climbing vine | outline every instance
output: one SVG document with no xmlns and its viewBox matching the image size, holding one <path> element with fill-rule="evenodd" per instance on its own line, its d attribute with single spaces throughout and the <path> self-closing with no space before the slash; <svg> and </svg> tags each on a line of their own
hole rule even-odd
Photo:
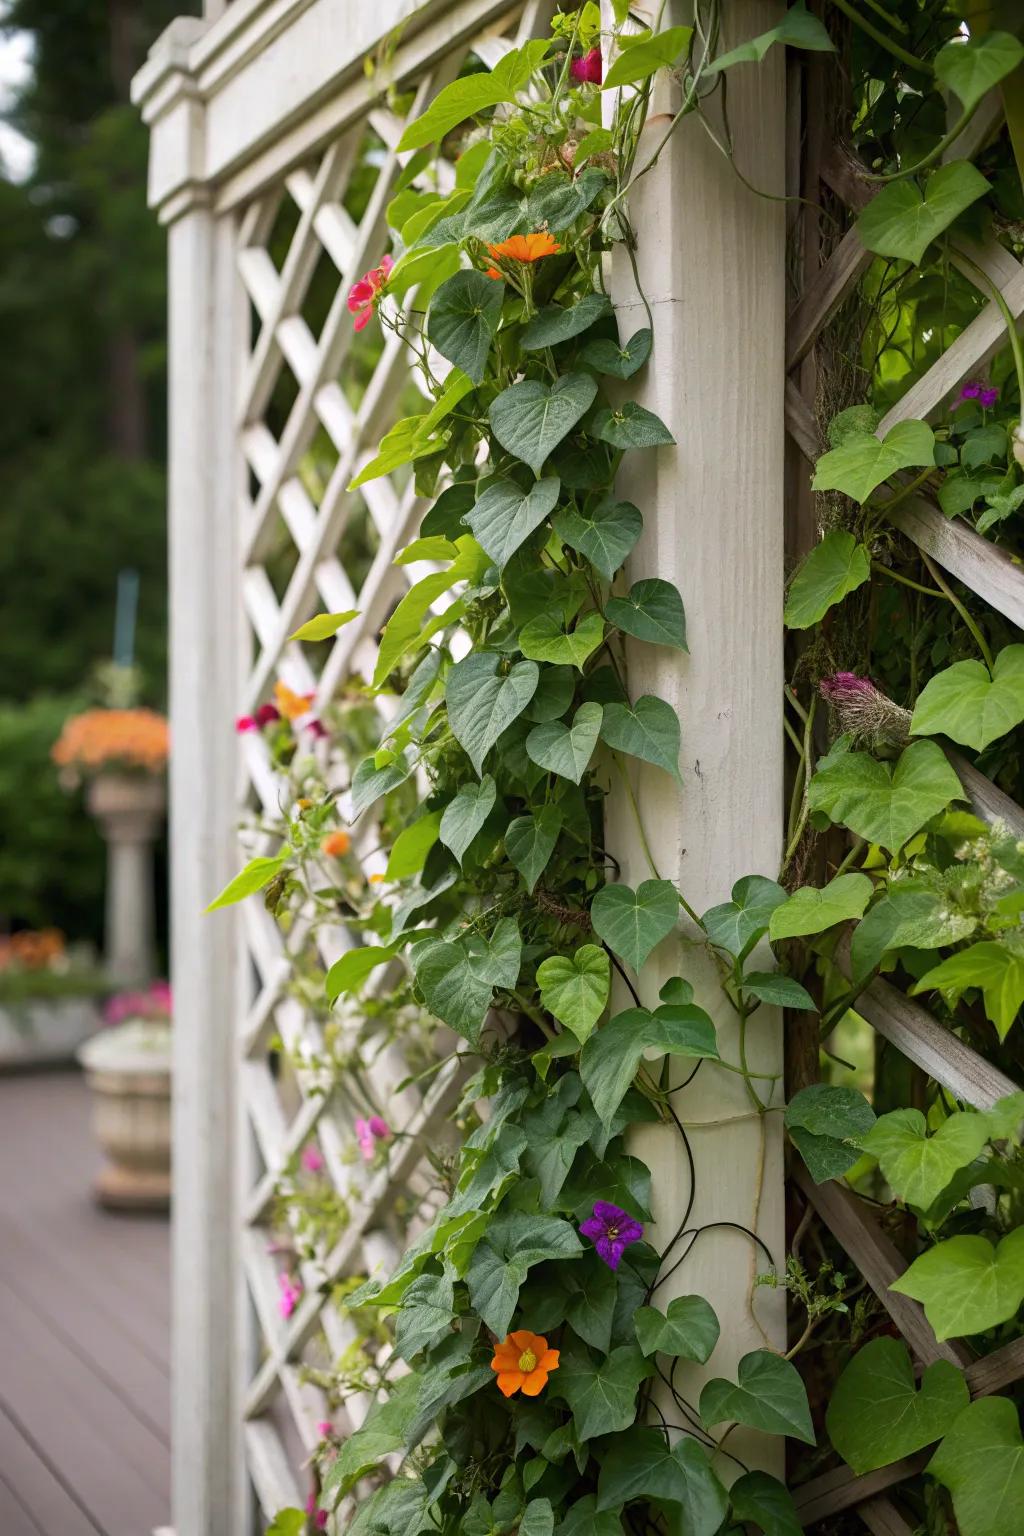
<svg viewBox="0 0 1024 1536">
<path fill-rule="evenodd" d="M 621 5 L 609 36 L 593 3 L 555 17 L 552 32 L 449 84 L 404 132 L 405 167 L 388 210 L 395 246 L 350 292 L 353 325 L 395 331 L 419 372 L 425 406 L 399 421 L 349 487 L 406 475 L 432 504 L 400 563 L 428 565 L 385 622 L 371 692 L 390 701 L 386 726 L 355 683 L 318 718 L 286 687 L 238 728 L 261 732 L 289 793 L 275 851 L 255 857 L 211 906 L 257 893 L 292 934 L 293 992 L 327 1024 L 325 1058 L 300 1062 L 359 1106 L 356 1156 L 383 1163 L 397 1132 L 328 1021 L 337 1002 L 361 997 L 366 1039 L 400 1034 L 422 1085 L 453 1059 L 466 1067 L 454 1155 L 433 1154 L 438 1199 L 392 1275 L 345 1288 L 345 1305 L 383 1352 L 358 1351 L 319 1383 L 338 1400 L 354 1384 L 377 1398 L 364 1425 L 340 1444 L 327 1421 L 310 1511 L 282 1511 L 272 1529 L 338 1528 L 411 1536 L 421 1531 L 572 1536 L 585 1529 L 707 1536 L 750 1528 L 790 1536 L 801 1524 L 784 1484 L 741 1461 L 728 1436 L 736 1423 L 802 1444 L 805 1475 L 835 1453 L 860 1474 L 941 1442 L 911 1498 L 928 1534 L 947 1531 L 950 1506 L 965 1536 L 1000 1536 L 1024 1492 L 1024 1446 L 1010 1399 L 971 1404 L 962 1372 L 942 1360 L 916 1386 L 909 1354 L 835 1244 L 816 1235 L 817 1256 L 773 1254 L 749 1231 L 756 1284 L 786 1286 L 797 1322 L 791 1349 L 758 1348 L 692 1394 L 686 1365 L 707 1363 L 720 1336 L 712 1298 L 660 1295 L 702 1234 L 689 1209 L 660 1248 L 650 1242 L 651 1173 L 625 1139 L 642 1122 L 673 1126 L 692 1184 L 700 1178 L 662 1059 L 712 1063 L 742 1076 L 753 1115 L 773 1114 L 773 1081 L 748 1070 L 744 1041 L 774 1006 L 816 1018 L 827 1075 L 791 1096 L 784 1123 L 813 1180 L 842 1180 L 898 1216 L 908 1268 L 891 1289 L 921 1301 L 937 1337 L 1003 1342 L 1024 1299 L 1020 1135 L 1024 1094 L 982 1111 L 873 1061 L 874 1089 L 836 1057 L 841 1030 L 857 1033 L 856 996 L 881 969 L 933 1005 L 947 1026 L 1012 1072 L 1024 989 L 1024 840 L 973 814 L 947 748 L 955 742 L 1020 793 L 1012 733 L 1024 722 L 1024 646 L 894 530 L 893 510 L 918 494 L 1015 550 L 1020 508 L 1022 351 L 1004 298 L 990 291 L 1008 326 L 989 376 L 962 384 L 942 419 L 879 427 L 883 414 L 975 315 L 991 282 L 955 238 L 990 225 L 1010 245 L 1024 237 L 1024 207 L 1005 144 L 983 144 L 989 175 L 955 152 L 989 92 L 1019 75 L 1024 49 L 1011 33 L 972 27 L 935 0 L 859 7 L 837 0 L 828 25 L 798 3 L 771 32 L 723 52 L 717 4 L 699 8 L 696 25 L 637 31 Z M 744 874 L 727 902 L 699 915 L 668 879 L 624 884 L 602 826 L 606 775 L 633 757 L 678 779 L 681 724 L 668 701 L 630 689 L 624 640 L 687 651 L 683 595 L 654 572 L 621 573 L 650 513 L 615 494 L 624 454 L 677 451 L 666 425 L 629 395 L 653 351 L 650 324 L 622 337 L 605 283 L 610 248 L 636 249 L 627 194 L 677 128 L 716 135 L 705 106 L 776 45 L 831 54 L 839 37 L 854 87 L 848 128 L 867 201 L 856 226 L 872 261 L 857 298 L 865 318 L 814 474 L 822 535 L 793 574 L 785 616 L 795 642 L 787 705 L 794 766 L 786 852 L 777 880 Z M 649 1009 L 637 981 L 654 948 L 678 937 L 683 920 L 711 955 L 738 1026 L 739 1060 L 728 1060 L 681 967 Z M 281 1181 L 283 1220 L 303 1257 L 323 1257 L 347 1221 L 312 1143 Z M 653 80 L 664 70 L 677 82 L 680 108 L 648 160 L 637 148 Z M 365 939 L 322 975 L 314 937 L 341 917 Z M 348 824 L 374 809 L 384 846 L 371 876 L 354 857 Z M 293 637 L 310 645 L 339 633 L 353 612 L 319 615 Z M 1009 1491 L 995 1513 L 980 1462 L 995 1460 Z M 284 1269 L 279 1304 L 290 1316 L 302 1286 Z M 825 1342 L 839 1366 L 823 1386 L 815 1352 Z M 337 794 L 336 758 L 349 759 L 348 797 Z M 387 965 L 387 996 L 363 989 Z M 456 1040 L 440 1058 L 437 1023 Z M 440 145 L 455 170 L 436 176 Z"/>
</svg>

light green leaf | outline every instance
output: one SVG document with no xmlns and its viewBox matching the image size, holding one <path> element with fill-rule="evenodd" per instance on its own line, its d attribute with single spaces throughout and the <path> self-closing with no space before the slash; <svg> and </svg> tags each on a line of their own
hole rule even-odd
<svg viewBox="0 0 1024 1536">
<path fill-rule="evenodd" d="M 587 343 L 580 355 L 581 361 L 601 373 L 625 380 L 637 372 L 649 358 L 653 342 L 652 332 L 646 327 L 635 333 L 624 345 L 608 339 L 597 339 Z"/>
<path fill-rule="evenodd" d="M 970 37 L 961 37 L 943 47 L 934 58 L 935 75 L 943 86 L 955 92 L 966 112 L 974 108 L 986 93 L 1017 68 L 1024 59 L 1024 48 L 1017 38 L 1006 32 L 986 31 Z"/>
<path fill-rule="evenodd" d="M 435 1015 L 474 1044 L 478 1042 L 491 1003 L 494 987 L 509 989 L 516 985 L 521 963 L 521 939 L 514 918 L 503 918 L 497 924 L 489 941 L 476 934 L 450 941 L 430 939 L 415 944 L 411 956 L 415 978 L 428 1006 Z"/>
<path fill-rule="evenodd" d="M 591 1035 L 584 1045 L 580 1060 L 580 1073 L 596 1112 L 604 1125 L 610 1127 L 621 1103 L 635 1076 L 641 1058 L 646 1050 L 695 1058 L 715 1058 L 719 1055 L 712 1021 L 702 1009 L 694 1006 L 663 1005 L 653 1013 L 641 1008 L 633 1008 L 617 1015 Z"/>
<path fill-rule="evenodd" d="M 386 881 L 397 881 L 418 873 L 422 870 L 428 853 L 438 839 L 442 813 L 438 811 L 425 814 L 412 824 L 401 831 L 392 846 L 385 875 Z"/>
<path fill-rule="evenodd" d="M 656 945 L 675 929 L 679 913 L 678 894 L 672 882 L 665 880 L 649 880 L 641 883 L 635 891 L 626 884 L 605 885 L 593 898 L 590 913 L 595 932 L 615 953 L 635 970 L 639 971 Z"/>
<path fill-rule="evenodd" d="M 397 554 L 394 560 L 395 565 L 403 566 L 422 561 L 451 561 L 458 557 L 458 547 L 444 535 L 434 535 L 415 539 Z"/>
<path fill-rule="evenodd" d="M 303 1510 L 295 1508 L 288 1508 L 277 1511 L 272 1522 L 267 1528 L 266 1536 L 304 1536 L 308 1529 L 308 1517 Z"/>
<path fill-rule="evenodd" d="M 437 1341 L 450 1331 L 454 1315 L 454 1285 L 449 1276 L 419 1275 L 405 1292 L 397 1317 L 395 1352 L 401 1358 L 408 1361 L 417 1353 Z"/>
<path fill-rule="evenodd" d="M 452 851 L 461 867 L 464 855 L 483 826 L 496 801 L 496 785 L 489 773 L 483 777 L 478 784 L 471 782 L 464 783 L 444 810 L 439 829 L 440 840 Z"/>
<path fill-rule="evenodd" d="M 1024 1126 L 1024 1091 L 1019 1091 L 1002 1097 L 993 1107 L 984 1112 L 989 1128 L 989 1139 L 994 1142 L 999 1141 L 1011 1141 L 1015 1144 L 1020 1145 Z"/>
<path fill-rule="evenodd" d="M 607 953 L 597 945 L 586 944 L 569 956 L 552 955 L 538 966 L 536 975 L 543 1006 L 582 1043 L 587 1040 L 607 1004 L 610 988 L 610 964 Z"/>
<path fill-rule="evenodd" d="M 460 581 L 479 579 L 489 559 L 472 538 L 467 535 L 458 540 L 459 555 L 446 571 L 429 574 L 411 587 L 399 603 L 383 630 L 372 685 L 378 688 L 385 683 L 391 670 L 402 657 L 417 646 L 427 612 L 433 602 Z"/>
<path fill-rule="evenodd" d="M 452 731 L 469 756 L 475 770 L 480 775 L 484 758 L 502 734 L 524 710 L 536 689 L 539 673 L 533 660 L 516 663 L 505 676 L 499 673 L 500 657 L 493 652 L 474 652 L 454 666 L 448 676 L 445 694 Z"/>
<path fill-rule="evenodd" d="M 551 387 L 539 380 L 529 379 L 512 385 L 497 396 L 490 406 L 489 419 L 496 438 L 507 451 L 530 467 L 537 476 L 549 455 L 589 409 L 597 390 L 596 382 L 590 374 L 570 373 L 560 376 Z"/>
<path fill-rule="evenodd" d="M 362 945 L 350 950 L 331 966 L 326 976 L 325 987 L 327 998 L 332 1003 L 341 996 L 357 991 L 373 970 L 393 958 L 400 946 L 398 942 L 386 946 L 372 945 Z"/>
<path fill-rule="evenodd" d="M 589 511 L 572 507 L 560 510 L 553 519 L 554 529 L 563 542 L 585 556 L 608 581 L 612 579 L 636 543 L 643 529 L 643 520 L 640 511 L 630 503 L 617 501 L 612 497 L 607 497 Z"/>
<path fill-rule="evenodd" d="M 583 616 L 573 628 L 566 628 L 554 614 L 542 614 L 525 624 L 519 634 L 519 642 L 523 655 L 533 660 L 575 666 L 581 670 L 586 660 L 602 642 L 604 635 L 604 622 L 600 614 L 592 610 Z"/>
<path fill-rule="evenodd" d="M 288 638 L 292 641 L 300 641 L 313 642 L 328 639 L 359 615 L 359 610 L 352 609 L 341 612 L 320 614 L 309 620 Z"/>
<path fill-rule="evenodd" d="M 398 146 L 400 151 L 418 149 L 443 137 L 467 118 L 501 103 L 515 103 L 518 94 L 528 83 L 543 59 L 549 45 L 547 39 L 537 39 L 503 56 L 491 72 L 471 75 L 454 81 L 441 90 L 424 113 L 406 128 Z"/>
<path fill-rule="evenodd" d="M 863 1095 L 855 1089 L 837 1085 L 814 1084 L 794 1095 L 785 1112 L 785 1125 L 817 1184 L 845 1174 L 859 1159 L 860 1140 L 875 1123 L 874 1111 Z"/>
<path fill-rule="evenodd" d="M 690 1295 L 674 1298 L 669 1304 L 665 1315 L 653 1306 L 643 1306 L 637 1310 L 634 1320 L 638 1342 L 645 1355 L 661 1354 L 674 1358 L 682 1358 L 702 1364 L 709 1358 L 719 1339 L 720 1327 L 715 1312 L 702 1296 Z"/>
<path fill-rule="evenodd" d="M 685 1436 L 670 1446 L 661 1430 L 637 1425 L 616 1436 L 601 1460 L 597 1509 L 618 1509 L 624 1504 L 651 1500 L 665 1512 L 667 1527 L 672 1536 L 713 1536 L 722 1529 L 728 1502 L 725 1490 L 709 1464 L 706 1452 L 691 1436 Z"/>
<path fill-rule="evenodd" d="M 931 1206 L 959 1170 L 974 1161 L 988 1141 L 989 1130 L 986 1118 L 980 1114 L 952 1112 L 931 1137 L 927 1133 L 927 1123 L 921 1111 L 909 1108 L 895 1110 L 879 1117 L 869 1133 L 861 1139 L 861 1147 L 877 1159 L 883 1174 L 897 1198 L 924 1211 Z"/>
<path fill-rule="evenodd" d="M 553 853 L 562 826 L 563 814 L 558 807 L 550 805 L 539 808 L 530 815 L 515 819 L 509 826 L 505 836 L 506 851 L 511 862 L 524 878 L 528 892 L 532 892 Z"/>
<path fill-rule="evenodd" d="M 862 837 L 895 852 L 929 820 L 951 802 L 965 798 L 959 780 L 940 748 L 930 741 L 918 741 L 906 748 L 895 765 L 879 761 L 864 752 L 846 752 L 833 757 L 811 778 L 807 793 L 810 810 L 824 811 L 833 821 L 841 822 Z"/>
<path fill-rule="evenodd" d="M 292 849 L 286 845 L 278 855 L 266 857 L 262 856 L 253 858 L 245 866 L 204 909 L 207 913 L 232 905 L 265 888 L 283 868 L 292 854 Z"/>
<path fill-rule="evenodd" d="M 784 614 L 784 621 L 789 628 L 795 630 L 806 629 L 817 623 L 829 609 L 870 578 L 870 561 L 867 549 L 845 530 L 833 530 L 810 552 L 796 572 L 788 594 Z M 846 451 L 838 448 L 834 453 Z"/>
<path fill-rule="evenodd" d="M 947 1360 L 937 1360 L 925 1369 L 918 1390 L 910 1357 L 904 1342 L 880 1337 L 867 1343 L 854 1355 L 837 1382 L 826 1414 L 826 1426 L 834 1447 L 858 1476 L 889 1465 L 939 1440 L 970 1400 L 963 1374 Z"/>
<path fill-rule="evenodd" d="M 652 34 L 629 40 L 629 44 L 613 62 L 603 80 L 603 89 L 608 90 L 646 80 L 659 69 L 673 64 L 689 45 L 693 30 L 691 26 L 677 26 Z"/>
<path fill-rule="evenodd" d="M 858 986 L 882 960 L 888 951 L 904 946 L 925 949 L 933 949 L 958 942 L 971 934 L 977 926 L 977 918 L 955 911 L 948 894 L 922 882 L 910 881 L 892 885 L 855 928 L 851 948 L 851 980 Z"/>
<path fill-rule="evenodd" d="M 588 1350 L 574 1344 L 562 1353 L 558 1372 L 552 1379 L 552 1386 L 557 1385 L 557 1394 L 568 1403 L 580 1440 L 625 1430 L 633 1423 L 636 1410 L 636 1397 L 639 1384 L 649 1373 L 650 1369 L 639 1349 L 632 1345 L 619 1346 L 605 1357 L 595 1360 Z"/>
<path fill-rule="evenodd" d="M 838 490 L 863 504 L 876 488 L 901 470 L 912 467 L 925 467 L 934 463 L 934 434 L 926 421 L 906 420 L 895 424 L 882 440 L 870 432 L 851 432 L 845 436 L 841 444 L 818 459 L 812 485 L 815 491 Z M 837 563 L 840 545 L 838 541 L 834 545 Z M 841 535 L 852 544 L 852 534 Z M 865 555 L 864 580 L 867 574 Z"/>
<path fill-rule="evenodd" d="M 814 1446 L 815 1442 L 805 1387 L 793 1363 L 770 1351 L 762 1349 L 747 1354 L 739 1361 L 737 1385 L 719 1377 L 708 1381 L 702 1390 L 699 1402 L 700 1417 L 708 1428 L 729 1419 L 768 1433 L 787 1435 Z"/>
<path fill-rule="evenodd" d="M 406 251 L 396 262 L 388 281 L 388 294 L 390 299 L 402 299 L 411 288 L 416 288 L 416 308 L 422 308 L 428 304 L 437 287 L 460 269 L 460 254 L 458 245 L 452 241 L 442 244 Z"/>
<path fill-rule="evenodd" d="M 740 1477 L 730 1488 L 731 1511 L 737 1521 L 755 1524 L 767 1536 L 803 1536 L 804 1529 L 792 1497 L 784 1485 L 766 1473 L 754 1470 Z"/>
<path fill-rule="evenodd" d="M 599 736 L 603 715 L 602 705 L 595 703 L 584 703 L 576 712 L 571 727 L 559 720 L 535 726 L 526 739 L 527 756 L 540 767 L 579 784 L 588 765 Z"/>
<path fill-rule="evenodd" d="M 965 209 L 991 190 L 988 181 L 968 160 L 957 159 L 943 166 L 929 175 L 922 190 L 915 180 L 903 179 L 888 183 L 862 211 L 855 226 L 866 249 L 875 254 L 919 263 L 930 243 L 946 230 Z"/>
<path fill-rule="evenodd" d="M 412 760 L 404 753 L 394 755 L 385 753 L 379 767 L 375 756 L 370 756 L 359 763 L 353 776 L 351 787 L 351 797 L 352 805 L 351 820 L 354 821 L 371 805 L 407 780 L 413 771 Z"/>
<path fill-rule="evenodd" d="M 633 584 L 626 598 L 615 597 L 608 600 L 605 610 L 607 620 L 625 633 L 641 640 L 686 651 L 685 615 L 681 596 L 673 584 L 657 578 L 640 580 Z"/>
<path fill-rule="evenodd" d="M 960 1536 L 1008 1536 L 1019 1519 L 1024 1502 L 1024 1449 L 1016 1406 L 1006 1397 L 986 1397 L 969 1404 L 954 1423 L 924 1470 L 950 1491 Z"/>
<path fill-rule="evenodd" d="M 787 900 L 787 893 L 777 882 L 757 875 L 740 878 L 732 888 L 731 901 L 709 909 L 703 916 L 702 923 L 712 943 L 738 958 L 743 958 L 753 946 L 768 930 L 772 913 Z"/>
<path fill-rule="evenodd" d="M 643 695 L 632 705 L 611 701 L 604 708 L 601 737 L 609 746 L 662 768 L 679 780 L 680 729 L 677 715 L 668 703 L 655 695 Z"/>
<path fill-rule="evenodd" d="M 500 324 L 505 285 L 476 270 L 459 270 L 439 287 L 431 302 L 426 321 L 428 339 L 438 352 L 459 368 L 476 384 L 482 383 L 491 346 Z"/>
<path fill-rule="evenodd" d="M 633 401 L 627 401 L 617 408 L 604 408 L 597 412 L 589 429 L 591 436 L 618 449 L 648 448 L 676 443 L 674 437 L 659 417 Z"/>
<path fill-rule="evenodd" d="M 707 66 L 707 73 L 720 72 L 742 62 L 760 62 L 775 43 L 812 51 L 836 51 L 825 25 L 815 16 L 809 13 L 803 0 L 799 0 L 777 26 L 722 55 Z"/>
<path fill-rule="evenodd" d="M 820 934 L 838 923 L 861 917 L 872 894 L 874 885 L 868 876 L 860 874 L 839 875 L 823 888 L 803 887 L 794 892 L 790 898 L 772 911 L 769 924 L 769 937 L 773 942 L 789 938 Z"/>
<path fill-rule="evenodd" d="M 799 1010 L 816 1011 L 816 1005 L 806 989 L 792 978 L 777 972 L 750 972 L 743 976 L 741 984 L 743 992 L 752 995 L 767 1005 Z"/>
<path fill-rule="evenodd" d="M 520 343 L 525 352 L 557 345 L 584 332 L 600 319 L 612 313 L 610 301 L 605 294 L 592 291 L 570 306 L 553 305 L 543 309 L 524 327 Z"/>
<path fill-rule="evenodd" d="M 1018 1227 L 1005 1236 L 996 1247 L 981 1235 L 961 1235 L 938 1243 L 920 1255 L 889 1289 L 923 1302 L 925 1314 L 938 1340 L 982 1333 L 1014 1317 L 1024 1299 L 1024 1227 Z"/>
<path fill-rule="evenodd" d="M 932 989 L 939 990 L 955 999 L 970 987 L 978 987 L 982 990 L 986 1014 L 996 1027 L 1001 1040 L 1005 1039 L 1024 1001 L 1024 956 L 1000 941 L 981 941 L 950 956 L 922 977 L 911 989 L 912 996 Z"/>
<path fill-rule="evenodd" d="M 549 477 L 535 482 L 527 492 L 512 480 L 503 478 L 493 481 L 482 494 L 465 520 L 479 543 L 501 570 L 515 552 L 552 511 L 558 499 L 560 483 L 557 477 Z"/>
<path fill-rule="evenodd" d="M 985 664 L 974 659 L 958 662 L 932 677 L 924 688 L 915 706 L 910 729 L 914 735 L 944 734 L 979 751 L 1021 723 L 1024 718 L 1024 645 L 1014 644 L 1006 647 L 996 656 L 991 677 Z"/>
</svg>

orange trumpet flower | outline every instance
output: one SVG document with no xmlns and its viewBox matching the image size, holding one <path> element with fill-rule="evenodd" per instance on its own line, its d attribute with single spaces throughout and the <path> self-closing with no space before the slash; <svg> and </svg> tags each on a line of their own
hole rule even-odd
<svg viewBox="0 0 1024 1536">
<path fill-rule="evenodd" d="M 527 1330 L 518 1330 L 509 1334 L 503 1342 L 496 1344 L 490 1367 L 497 1373 L 497 1385 L 504 1396 L 508 1397 L 521 1390 L 525 1396 L 536 1397 L 547 1383 L 550 1372 L 559 1367 L 559 1351 L 548 1348 L 546 1339 Z"/>
<path fill-rule="evenodd" d="M 561 248 L 548 232 L 535 232 L 525 235 L 515 235 L 504 241 L 488 245 L 488 251 L 494 261 L 507 260 L 527 264 L 532 263 L 544 257 L 558 253 Z M 499 279 L 502 275 L 497 267 L 492 266 L 487 272 L 488 277 Z"/>
</svg>

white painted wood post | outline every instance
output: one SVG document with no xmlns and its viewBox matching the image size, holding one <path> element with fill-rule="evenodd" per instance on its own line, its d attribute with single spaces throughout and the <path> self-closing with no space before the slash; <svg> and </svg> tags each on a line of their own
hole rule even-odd
<svg viewBox="0 0 1024 1536">
<path fill-rule="evenodd" d="M 678 445 L 626 456 L 618 490 L 644 513 L 644 533 L 629 562 L 630 579 L 656 576 L 676 583 L 685 601 L 690 655 L 638 643 L 627 652 L 630 694 L 657 693 L 676 707 L 682 725 L 681 790 L 659 769 L 643 767 L 632 776 L 639 812 L 660 877 L 672 879 L 698 914 L 729 898 L 732 883 L 746 873 L 777 876 L 783 837 L 783 538 L 784 206 L 751 193 L 692 116 L 630 196 L 640 280 L 654 316 L 654 359 L 627 392 L 664 418 Z M 692 1145 L 697 1180 L 689 1226 L 732 1221 L 757 1230 L 782 1272 L 785 1251 L 781 1114 L 754 1114 L 742 1078 L 704 1062 L 691 1085 L 672 1098 Z M 674 1296 L 695 1293 L 710 1299 L 722 1323 L 722 1338 L 706 1367 L 680 1369 L 676 1382 L 692 1404 L 709 1375 L 735 1376 L 738 1359 L 757 1347 L 785 1348 L 784 1292 L 759 1288 L 750 1307 L 751 1282 L 769 1263 L 742 1232 L 721 1226 L 704 1234 L 655 1300 L 663 1309 Z M 785 96 L 782 49 L 773 49 L 763 62 L 730 71 L 728 105 L 737 163 L 752 185 L 776 194 L 783 192 Z M 644 1003 L 656 1003 L 660 983 L 681 972 L 716 1020 L 723 1059 L 739 1061 L 736 1019 L 721 995 L 713 965 L 699 946 L 668 940 L 654 954 L 643 977 Z M 634 1150 L 653 1168 L 654 1242 L 663 1248 L 684 1218 L 691 1182 L 675 1128 L 637 1129 Z M 653 875 L 619 781 L 612 777 L 607 845 L 622 862 L 621 879 L 634 886 Z M 770 0 L 723 5 L 723 50 L 774 25 L 783 9 Z M 747 1027 L 750 1069 L 782 1074 L 779 1016 L 762 1007 Z M 616 252 L 612 291 L 624 340 L 647 322 L 626 253 Z M 782 1474 L 782 1442 L 737 1429 L 726 1442 L 745 1462 Z M 644 131 L 636 167 L 648 160 L 679 101 L 678 87 L 667 82 Z M 731 1481 L 738 1467 L 720 1453 L 715 1469 Z M 672 1423 L 680 1416 L 666 1395 L 659 1402 Z M 681 1063 L 672 1079 L 680 1083 L 691 1064 Z"/>
<path fill-rule="evenodd" d="M 242 1460 L 237 1355 L 242 1326 L 238 1199 L 237 954 L 233 911 L 204 917 L 203 908 L 237 869 L 237 783 L 233 720 L 240 694 L 242 617 L 237 554 L 238 462 L 233 416 L 240 331 L 233 220 L 214 216 L 200 173 L 203 139 L 202 108 L 188 70 L 188 50 L 203 24 L 178 21 L 161 37 L 136 82 L 136 97 L 152 129 L 150 197 L 168 228 L 169 292 L 169 521 L 171 758 L 170 775 L 171 951 L 174 998 L 174 1134 L 172 1414 L 172 1519 L 178 1536 L 239 1536 L 250 1527 Z"/>
</svg>

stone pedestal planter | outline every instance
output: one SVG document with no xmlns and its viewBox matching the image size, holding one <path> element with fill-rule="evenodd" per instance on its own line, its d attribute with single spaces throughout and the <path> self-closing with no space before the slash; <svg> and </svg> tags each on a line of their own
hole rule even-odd
<svg viewBox="0 0 1024 1536">
<path fill-rule="evenodd" d="M 104 773 L 89 782 L 87 797 L 88 810 L 98 822 L 108 846 L 106 914 L 106 966 L 111 979 L 121 985 L 137 985 L 154 973 L 154 933 L 152 847 L 166 808 L 166 787 L 163 779 L 148 774 Z"/>
<path fill-rule="evenodd" d="M 93 1095 L 93 1129 L 106 1161 L 97 1178 L 94 1192 L 101 1205 L 124 1210 L 165 1210 L 169 1207 L 171 1186 L 171 1029 L 165 1024 L 133 1020 L 96 1035 L 77 1052 Z"/>
<path fill-rule="evenodd" d="M 100 1027 L 101 1019 L 94 1001 L 86 996 L 56 999 L 44 999 L 0 1006 L 0 1069 L 25 1068 L 73 1061 L 76 1051 Z"/>
</svg>

